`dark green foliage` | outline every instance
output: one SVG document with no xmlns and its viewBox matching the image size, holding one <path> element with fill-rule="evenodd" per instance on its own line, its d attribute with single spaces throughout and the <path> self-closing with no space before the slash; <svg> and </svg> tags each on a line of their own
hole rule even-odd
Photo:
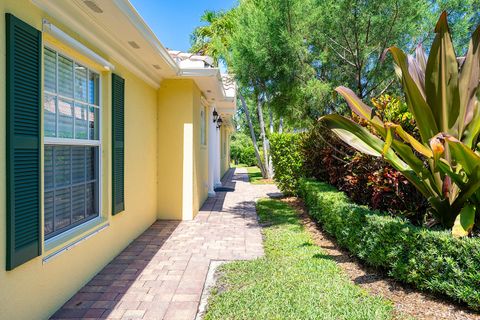
<svg viewBox="0 0 480 320">
<path fill-rule="evenodd" d="M 236 165 L 241 164 L 248 166 L 256 166 L 257 162 L 255 154 L 254 147 L 250 138 L 245 134 L 237 132 L 232 136 L 230 148 L 231 159 Z"/>
<path fill-rule="evenodd" d="M 445 295 L 455 300 L 466 304 L 473 309 L 480 310 L 480 238 L 454 238 L 447 232 L 435 231 L 415 226 L 403 219 L 389 216 L 381 212 L 368 210 L 368 208 L 351 203 L 344 193 L 325 183 L 302 179 L 300 183 L 300 192 L 312 216 L 321 223 L 325 231 L 334 236 L 340 245 L 347 248 L 355 255 L 371 265 L 386 268 L 391 276 L 401 281 L 412 284 L 421 289 L 427 290 Z"/>
<path fill-rule="evenodd" d="M 327 182 L 343 191 L 356 203 L 367 205 L 371 208 L 387 211 L 391 214 L 406 217 L 415 224 L 422 224 L 428 204 L 426 200 L 406 178 L 388 164 L 383 159 L 361 154 L 341 141 L 325 127 L 318 125 L 304 135 L 301 144 L 301 151 L 304 166 L 305 176 Z"/>
<path fill-rule="evenodd" d="M 274 170 L 275 172 L 274 179 L 282 192 L 287 195 L 296 194 L 298 190 L 298 186 L 299 180 L 302 176 L 303 169 L 303 159 L 300 151 L 301 135 L 299 134 L 286 133 L 284 134 L 273 134 L 270 136 L 271 154 Z"/>
</svg>

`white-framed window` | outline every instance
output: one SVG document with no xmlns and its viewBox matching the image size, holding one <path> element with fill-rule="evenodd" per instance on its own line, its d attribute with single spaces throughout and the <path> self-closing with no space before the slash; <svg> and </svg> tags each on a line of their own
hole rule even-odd
<svg viewBox="0 0 480 320">
<path fill-rule="evenodd" d="M 100 160 L 101 150 L 100 127 L 100 74 L 50 47 L 46 46 L 44 50 L 44 202 L 44 231 L 45 239 L 49 239 L 94 218 L 99 216 L 100 210 Z"/>
<path fill-rule="evenodd" d="M 207 125 L 206 121 L 207 121 L 206 111 L 206 107 L 202 105 L 201 107 L 200 116 L 200 137 L 201 145 L 205 145 L 207 144 L 206 137 L 206 131 Z"/>
</svg>

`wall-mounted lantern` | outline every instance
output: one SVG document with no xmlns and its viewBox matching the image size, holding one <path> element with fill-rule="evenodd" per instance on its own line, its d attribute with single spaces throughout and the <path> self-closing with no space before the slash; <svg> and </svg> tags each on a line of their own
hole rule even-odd
<svg viewBox="0 0 480 320">
<path fill-rule="evenodd" d="M 216 110 L 217 109 L 214 109 L 213 114 L 213 121 L 214 123 L 218 121 L 219 116 Z"/>
<path fill-rule="evenodd" d="M 219 117 L 217 121 L 217 128 L 220 128 L 222 126 L 223 122 L 223 121 L 221 117 Z"/>
</svg>

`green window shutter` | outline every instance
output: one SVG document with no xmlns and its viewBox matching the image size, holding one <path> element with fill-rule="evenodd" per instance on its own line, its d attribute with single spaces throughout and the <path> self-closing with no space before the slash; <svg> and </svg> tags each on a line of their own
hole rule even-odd
<svg viewBox="0 0 480 320">
<path fill-rule="evenodd" d="M 41 65 L 42 43 L 41 32 L 12 15 L 7 13 L 6 18 L 6 103 L 7 115 L 6 119 L 7 193 L 7 261 L 6 269 L 10 270 L 41 254 L 41 215 L 40 211 L 41 169 L 40 159 L 41 137 Z"/>
<path fill-rule="evenodd" d="M 116 74 L 112 74 L 112 154 L 112 193 L 113 215 L 121 212 L 125 210 L 124 183 L 124 147 L 125 143 L 124 134 L 124 118 L 125 96 L 125 80 Z"/>
</svg>

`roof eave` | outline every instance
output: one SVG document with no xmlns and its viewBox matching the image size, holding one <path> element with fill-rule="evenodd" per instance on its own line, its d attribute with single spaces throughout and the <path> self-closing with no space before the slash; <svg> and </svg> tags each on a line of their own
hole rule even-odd
<svg viewBox="0 0 480 320">
<path fill-rule="evenodd" d="M 231 97 L 227 95 L 225 88 L 224 88 L 220 70 L 219 68 L 181 68 L 177 74 L 181 77 L 186 78 L 212 77 L 217 77 L 217 82 L 219 89 L 222 93 L 222 99 L 227 102 L 234 102 L 236 97 Z"/>
<path fill-rule="evenodd" d="M 179 67 L 172 57 L 170 55 L 167 50 L 159 40 L 154 33 L 139 14 L 137 10 L 132 5 L 129 0 L 113 0 L 119 8 L 129 19 L 133 23 L 137 29 L 153 48 L 157 49 L 156 50 L 169 66 L 177 73 L 179 72 Z"/>
</svg>

